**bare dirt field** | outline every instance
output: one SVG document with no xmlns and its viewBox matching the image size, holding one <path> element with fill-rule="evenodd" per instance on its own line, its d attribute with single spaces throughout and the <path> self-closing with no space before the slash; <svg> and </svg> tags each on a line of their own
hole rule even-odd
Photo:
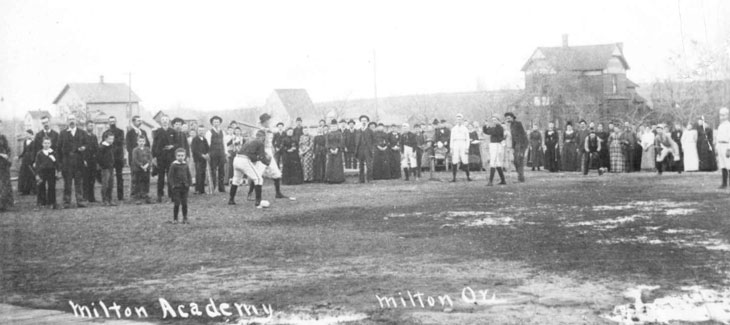
<svg viewBox="0 0 730 325">
<path fill-rule="evenodd" d="M 127 202 L 111 208 L 94 205 L 85 209 L 33 210 L 34 197 L 21 197 L 15 210 L 0 215 L 0 303 L 73 312 L 68 300 L 96 309 L 104 319 L 99 302 L 147 310 L 149 317 L 139 319 L 136 314 L 124 319 L 181 324 L 214 323 L 265 323 L 324 324 L 345 321 L 361 324 L 612 324 L 611 319 L 637 323 L 661 322 L 673 317 L 658 305 L 664 298 L 702 296 L 694 304 L 708 313 L 680 321 L 728 322 L 727 288 L 730 281 L 730 190 L 717 190 L 719 175 L 702 173 L 656 175 L 651 173 L 592 175 L 527 173 L 527 183 L 517 185 L 512 174 L 508 186 L 487 187 L 483 172 L 473 182 L 383 181 L 361 185 L 351 178 L 342 185 L 313 184 L 283 187 L 296 201 L 273 199 L 273 184 L 264 185 L 264 198 L 273 202 L 270 209 L 258 210 L 239 193 L 237 206 L 226 205 L 227 194 L 190 195 L 191 225 L 171 225 L 172 204 L 137 205 Z M 218 312 L 228 304 L 231 315 L 210 316 L 205 309 L 212 299 Z M 191 312 L 191 303 L 199 305 L 203 315 L 184 318 L 178 311 Z M 175 309 L 176 317 L 164 315 L 161 297 Z M 245 303 L 243 318 L 235 308 Z M 443 173 L 438 175 L 446 181 L 451 176 Z"/>
</svg>

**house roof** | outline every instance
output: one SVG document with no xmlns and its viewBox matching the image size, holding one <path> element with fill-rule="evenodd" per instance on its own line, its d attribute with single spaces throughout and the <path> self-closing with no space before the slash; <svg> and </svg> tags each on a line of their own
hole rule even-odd
<svg viewBox="0 0 730 325">
<path fill-rule="evenodd" d="M 308 93 L 305 89 L 275 89 L 274 91 L 281 101 L 291 118 L 302 117 L 311 114 L 314 110 L 314 105 Z"/>
<path fill-rule="evenodd" d="M 84 103 L 126 103 L 129 101 L 137 103 L 141 101 L 139 97 L 124 83 L 68 83 L 63 89 L 53 102 L 53 104 L 57 104 L 60 100 L 69 90 L 73 90 L 80 98 Z"/>
<path fill-rule="evenodd" d="M 43 117 L 44 116 L 50 116 L 51 114 L 46 110 L 38 110 L 34 111 L 28 111 L 28 115 L 29 113 L 31 117 L 33 119 L 39 119 Z"/>
<path fill-rule="evenodd" d="M 536 56 L 541 56 L 556 70 L 588 71 L 595 70 L 601 70 L 605 69 L 609 60 L 614 56 L 620 59 L 625 69 L 629 69 L 628 63 L 623 55 L 622 43 L 613 43 L 611 44 L 589 45 L 584 46 L 556 47 L 538 47 L 522 68 L 521 71 L 525 71 L 534 60 Z"/>
</svg>

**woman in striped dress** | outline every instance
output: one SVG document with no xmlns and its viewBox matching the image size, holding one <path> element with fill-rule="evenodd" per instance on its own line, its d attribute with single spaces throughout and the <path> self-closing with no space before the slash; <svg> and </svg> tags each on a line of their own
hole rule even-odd
<svg viewBox="0 0 730 325">
<path fill-rule="evenodd" d="M 299 138 L 299 153 L 300 155 L 303 173 L 303 182 L 312 182 L 314 179 L 314 171 L 313 164 L 314 160 L 313 141 L 312 137 L 309 134 L 309 128 L 303 128 L 302 133 Z"/>
<path fill-rule="evenodd" d="M 609 137 L 609 149 L 611 169 L 610 171 L 614 173 L 619 173 L 624 172 L 626 163 L 623 152 L 620 139 L 621 133 L 621 129 L 617 124 Z"/>
</svg>

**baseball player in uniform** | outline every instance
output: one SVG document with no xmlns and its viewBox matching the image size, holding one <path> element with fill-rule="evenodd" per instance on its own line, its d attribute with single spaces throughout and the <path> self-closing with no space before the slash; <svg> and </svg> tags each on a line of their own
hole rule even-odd
<svg viewBox="0 0 730 325">
<path fill-rule="evenodd" d="M 718 166 L 721 170 L 722 174 L 722 185 L 719 187 L 723 189 L 728 187 L 728 178 L 730 178 L 730 130 L 729 109 L 724 107 L 719 110 L 720 122 L 715 139 L 717 142 L 716 147 Z"/>
<path fill-rule="evenodd" d="M 470 142 L 469 131 L 463 122 L 463 114 L 456 114 L 456 125 L 451 129 L 450 136 L 450 144 L 452 168 L 452 182 L 456 181 L 457 170 L 463 165 L 468 166 L 468 153 Z M 469 170 L 466 168 L 467 181 L 471 181 Z"/>
<path fill-rule="evenodd" d="M 265 133 L 265 139 L 264 144 L 266 154 L 270 160 L 270 162 L 264 171 L 263 177 L 275 180 L 274 181 L 276 196 L 277 199 L 286 199 L 295 200 L 295 198 L 283 195 L 280 190 L 280 183 L 282 174 L 274 157 L 274 147 L 273 143 L 274 137 L 274 131 L 270 126 L 271 115 L 264 113 L 259 117 L 261 128 Z M 249 199 L 254 189 L 254 184 L 252 181 L 249 185 L 249 194 L 248 192 Z"/>
<path fill-rule="evenodd" d="M 262 130 L 258 130 L 254 140 L 248 142 L 236 151 L 236 155 L 233 161 L 233 172 L 230 192 L 229 205 L 235 205 L 235 197 L 238 187 L 244 184 L 244 175 L 247 177 L 250 183 L 254 187 L 255 193 L 255 206 L 261 209 L 262 186 L 264 181 L 263 176 L 267 167 L 272 164 L 265 150 L 265 146 L 264 142 L 266 137 L 266 132 Z"/>
</svg>

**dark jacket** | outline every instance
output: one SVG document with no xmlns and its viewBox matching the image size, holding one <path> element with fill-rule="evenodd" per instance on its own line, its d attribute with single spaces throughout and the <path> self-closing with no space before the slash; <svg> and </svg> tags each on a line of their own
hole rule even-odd
<svg viewBox="0 0 730 325">
<path fill-rule="evenodd" d="M 131 154 L 133 151 L 137 146 L 138 135 L 135 129 L 131 128 L 127 131 L 125 141 L 126 139 L 126 146 L 127 152 Z M 147 135 L 145 130 L 140 129 L 140 133 L 144 136 L 146 140 L 146 144 L 145 145 L 146 147 L 150 147 L 150 139 Z M 116 134 L 115 136 L 115 143 L 116 141 Z M 130 164 L 131 166 L 131 161 Z"/>
<path fill-rule="evenodd" d="M 87 133 L 87 142 L 86 149 L 84 153 L 83 158 L 86 163 L 86 167 L 91 170 L 96 170 L 97 162 L 96 163 L 99 145 L 96 135 L 92 133 Z"/>
<path fill-rule="evenodd" d="M 344 142 L 344 146 L 347 152 L 352 153 L 354 153 L 356 149 L 355 135 L 357 130 L 356 129 L 352 130 L 348 129 L 343 130 Z"/>
<path fill-rule="evenodd" d="M 113 145 L 106 145 L 103 141 L 99 147 L 97 155 L 97 162 L 101 170 L 102 169 L 110 169 L 114 167 L 114 163 L 115 159 Z"/>
<path fill-rule="evenodd" d="M 209 154 L 209 145 L 207 141 L 204 137 L 200 136 L 195 136 L 192 141 L 191 146 L 192 155 L 195 162 L 205 160 L 202 155 Z"/>
<path fill-rule="evenodd" d="M 86 147 L 88 143 L 86 132 L 78 128 L 77 127 L 74 136 L 69 129 L 62 131 L 59 137 L 58 154 L 57 158 L 59 159 L 61 170 L 68 171 L 79 169 L 84 167 L 84 157 L 85 153 L 79 150 L 80 147 Z"/>
<path fill-rule="evenodd" d="M 169 185 L 172 188 L 188 188 L 192 183 L 192 179 L 189 168 L 186 163 L 180 163 L 176 160 L 171 163 L 168 173 Z"/>
<path fill-rule="evenodd" d="M 51 129 L 47 134 L 42 130 L 35 134 L 34 140 L 32 146 L 33 144 L 32 152 L 36 153 L 43 149 L 42 142 L 43 138 L 47 137 L 51 139 L 51 149 L 57 152 L 58 151 L 59 133 Z"/>
<path fill-rule="evenodd" d="M 490 143 L 499 143 L 503 141 L 504 139 L 504 131 L 501 125 L 500 124 L 496 124 L 492 127 L 488 127 L 485 125 L 482 130 L 484 134 L 486 134 L 490 136 Z"/>
<path fill-rule="evenodd" d="M 364 130 L 360 129 L 355 130 L 354 138 L 355 144 L 355 151 L 358 157 L 364 157 L 367 155 L 372 155 L 373 153 L 375 143 L 374 132 L 369 128 Z"/>
<path fill-rule="evenodd" d="M 114 152 L 114 160 L 124 160 L 124 131 L 114 126 L 106 130 L 102 135 L 102 140 L 104 140 L 109 133 L 114 134 L 114 141 L 112 145 Z"/>
<path fill-rule="evenodd" d="M 152 157 L 151 156 L 151 150 L 147 147 L 140 148 L 138 147 L 132 150 L 132 160 L 130 163 L 130 167 L 131 171 L 136 172 L 143 172 L 147 171 L 141 167 L 151 162 Z"/>
<path fill-rule="evenodd" d="M 265 165 L 269 165 L 270 161 L 265 152 L 265 146 L 262 140 L 255 139 L 254 140 L 246 142 L 238 152 L 238 154 L 244 155 L 248 157 L 251 162 L 262 161 Z"/>
<path fill-rule="evenodd" d="M 160 128 L 153 131 L 154 138 L 152 148 L 152 156 L 158 160 L 158 166 L 168 166 L 175 158 L 175 151 L 177 143 L 177 132 L 171 128 L 164 129 Z M 174 146 L 168 150 L 164 148 L 169 145 Z"/>
<path fill-rule="evenodd" d="M 36 154 L 34 159 L 35 163 L 34 163 L 36 175 L 41 170 L 56 169 L 58 160 L 56 156 L 56 151 L 51 151 L 48 155 L 44 154 L 42 150 L 39 150 Z"/>
<path fill-rule="evenodd" d="M 527 148 L 528 142 L 527 135 L 523 126 L 521 122 L 517 121 L 512 121 L 510 124 L 510 128 L 513 148 L 520 148 L 524 149 Z"/>
</svg>

